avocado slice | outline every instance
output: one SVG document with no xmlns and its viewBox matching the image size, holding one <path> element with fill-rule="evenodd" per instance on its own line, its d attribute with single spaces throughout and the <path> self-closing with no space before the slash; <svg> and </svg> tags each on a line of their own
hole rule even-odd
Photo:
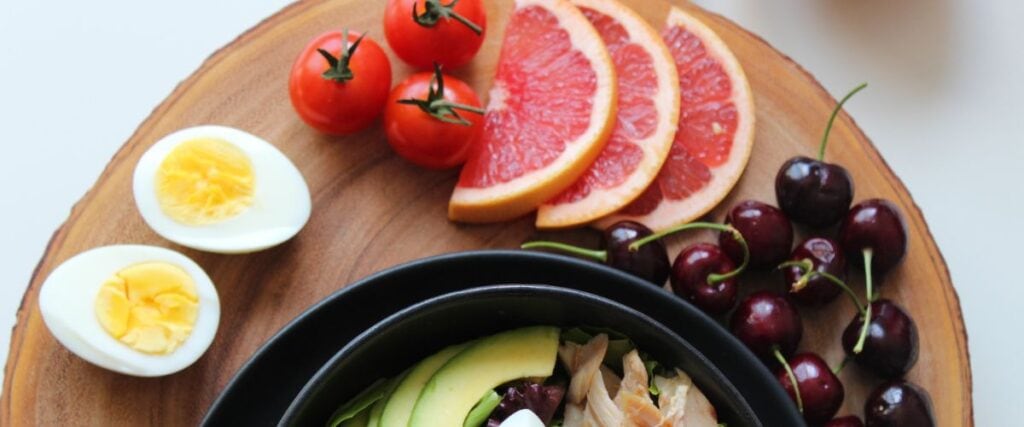
<svg viewBox="0 0 1024 427">
<path fill-rule="evenodd" d="M 371 408 L 369 412 L 369 417 L 366 426 L 369 427 L 382 427 L 381 418 L 386 405 L 396 388 L 404 379 L 407 375 L 408 371 L 389 381 L 383 398 L 377 401 Z"/>
<path fill-rule="evenodd" d="M 354 398 L 337 409 L 327 424 L 328 427 L 334 427 L 354 425 L 359 426 L 365 426 L 368 420 L 368 416 L 371 411 L 371 406 L 386 397 L 389 384 L 387 380 L 381 379 L 375 382 Z M 355 419 L 362 419 L 362 421 L 352 425 Z"/>
<path fill-rule="evenodd" d="M 358 415 L 351 419 L 345 421 L 341 421 L 339 425 L 342 427 L 367 427 L 369 419 L 370 410 L 364 410 Z"/>
<path fill-rule="evenodd" d="M 385 427 L 398 426 L 402 427 L 407 426 L 417 400 L 426 384 L 437 371 L 454 356 L 468 347 L 469 343 L 465 343 L 448 347 L 421 361 L 411 369 L 409 373 L 397 386 L 385 405 L 380 420 L 380 426 Z"/>
<path fill-rule="evenodd" d="M 468 414 L 487 391 L 507 382 L 528 377 L 547 377 L 552 374 L 555 366 L 560 333 L 558 327 L 538 326 L 507 331 L 478 340 L 452 358 L 434 374 L 421 393 L 415 406 L 409 423 L 409 427 L 447 427 L 463 425 Z"/>
<path fill-rule="evenodd" d="M 366 426 L 369 427 L 380 427 L 380 419 L 384 405 L 384 400 L 379 401 L 371 408 Z"/>
</svg>

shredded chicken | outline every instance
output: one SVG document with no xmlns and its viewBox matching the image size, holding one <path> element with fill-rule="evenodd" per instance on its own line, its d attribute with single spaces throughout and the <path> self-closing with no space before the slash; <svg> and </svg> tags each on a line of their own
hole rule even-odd
<svg viewBox="0 0 1024 427">
<path fill-rule="evenodd" d="M 586 395 L 587 401 L 584 413 L 584 426 L 605 427 L 620 427 L 624 425 L 624 415 L 611 398 L 604 384 L 604 381 L 592 381 L 591 385 Z"/>
<path fill-rule="evenodd" d="M 616 403 L 625 416 L 627 426 L 654 427 L 666 425 L 666 421 L 659 410 L 650 397 L 648 377 L 646 368 L 637 351 L 634 350 L 623 356 L 623 370 L 624 374 L 620 388 L 615 398 Z"/>
<path fill-rule="evenodd" d="M 579 360 L 579 352 L 582 346 L 572 342 L 565 342 L 560 345 L 558 349 L 558 356 L 563 365 L 570 375 L 574 374 L 578 368 Z"/>
<path fill-rule="evenodd" d="M 631 393 L 622 394 L 615 400 L 625 417 L 624 426 L 635 427 L 671 427 L 674 425 L 666 420 L 658 409 L 648 397 L 636 395 Z"/>
<path fill-rule="evenodd" d="M 563 415 L 563 427 L 584 427 L 583 420 L 584 422 L 584 409 L 582 405 L 570 403 L 566 403 Z"/>
<path fill-rule="evenodd" d="M 623 368 L 623 377 L 620 390 L 618 394 L 629 393 L 637 395 L 648 395 L 648 377 L 646 369 L 642 360 L 639 356 L 638 351 L 635 349 L 624 355 L 622 360 Z"/>
<path fill-rule="evenodd" d="M 718 427 L 717 414 L 714 408 L 700 390 L 694 386 L 691 378 L 681 370 L 675 369 L 676 377 L 668 378 L 655 376 L 655 385 L 660 389 L 659 402 L 660 411 L 673 426 L 697 427 Z"/>
<path fill-rule="evenodd" d="M 604 381 L 606 389 L 611 397 L 617 395 L 621 385 L 622 379 L 610 368 L 604 365 L 600 366 L 600 372 Z"/>
<path fill-rule="evenodd" d="M 563 342 L 558 351 L 560 360 L 572 376 L 568 390 L 563 422 L 563 427 L 718 427 L 717 416 L 714 408 L 706 398 L 694 385 L 691 378 L 677 368 L 673 377 L 654 376 L 653 382 L 660 390 L 657 405 L 651 400 L 648 373 L 637 351 L 633 350 L 623 357 L 623 376 L 621 380 L 616 373 L 602 363 L 608 348 L 608 336 L 600 333 L 584 345 Z"/>
<path fill-rule="evenodd" d="M 592 385 L 602 363 L 608 346 L 608 335 L 600 334 L 593 338 L 585 345 L 581 347 L 575 353 L 567 367 L 572 374 L 567 394 L 567 398 L 570 403 L 578 404 L 582 403 Z M 601 385 L 604 390 L 603 381 L 595 381 Z"/>
<path fill-rule="evenodd" d="M 683 416 L 685 415 L 686 403 L 686 397 L 692 384 L 687 382 L 688 378 L 678 376 L 671 378 L 655 376 L 654 382 L 660 392 L 658 405 L 660 410 L 665 418 L 675 426 L 683 426 Z"/>
</svg>

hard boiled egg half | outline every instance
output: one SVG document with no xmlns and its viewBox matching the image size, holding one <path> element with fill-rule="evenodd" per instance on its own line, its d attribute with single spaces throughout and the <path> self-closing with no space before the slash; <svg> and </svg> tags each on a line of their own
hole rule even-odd
<svg viewBox="0 0 1024 427">
<path fill-rule="evenodd" d="M 306 182 L 294 164 L 275 147 L 257 136 L 229 127 L 208 125 L 183 129 L 166 136 L 154 144 L 140 159 L 134 172 L 133 191 L 137 206 L 146 223 L 159 235 L 178 244 L 199 250 L 221 253 L 243 253 L 261 250 L 277 245 L 295 236 L 309 219 L 311 208 L 310 194 Z"/>
<path fill-rule="evenodd" d="M 77 255 L 57 267 L 42 285 L 39 297 L 39 307 L 45 324 L 63 346 L 88 362 L 124 374 L 147 377 L 168 375 L 190 366 L 208 349 L 217 331 L 220 315 L 220 304 L 217 291 L 209 277 L 195 262 L 180 253 L 159 247 L 136 245 L 117 245 L 96 248 Z"/>
</svg>

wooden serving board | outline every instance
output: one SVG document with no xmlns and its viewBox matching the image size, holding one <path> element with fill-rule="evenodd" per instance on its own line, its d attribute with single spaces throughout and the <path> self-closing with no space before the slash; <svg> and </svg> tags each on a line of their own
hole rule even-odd
<svg viewBox="0 0 1024 427">
<path fill-rule="evenodd" d="M 408 164 L 392 153 L 378 128 L 342 139 L 320 135 L 300 122 L 288 101 L 287 78 L 290 65 L 307 41 L 321 32 L 344 27 L 367 30 L 383 47 L 383 1 L 340 0 L 299 2 L 279 12 L 213 55 L 165 100 L 115 155 L 96 184 L 74 208 L 68 221 L 55 233 L 31 281 L 19 311 L 6 366 L 0 418 L 2 425 L 195 425 L 232 375 L 268 337 L 309 306 L 358 278 L 402 262 L 441 253 L 486 248 L 512 248 L 535 235 L 531 217 L 512 223 L 484 226 L 457 225 L 446 221 L 446 205 L 457 173 L 427 171 Z M 219 290 L 223 310 L 220 329 L 208 353 L 189 369 L 164 378 L 148 379 L 125 376 L 92 366 L 61 347 L 43 325 L 37 305 L 40 284 L 55 267 L 75 254 L 99 245 L 138 243 L 176 248 L 197 261 L 211 275 Z M 271 141 L 296 163 L 310 185 L 314 206 L 311 221 L 295 239 L 277 248 L 245 256 L 208 254 L 179 247 L 159 237 L 144 224 L 131 197 L 131 173 L 140 155 L 159 138 L 183 127 L 208 123 L 239 127 Z M 883 295 L 898 300 L 914 316 L 920 331 L 920 359 L 908 378 L 930 391 L 940 426 L 973 425 L 968 345 L 958 300 L 942 257 L 910 195 L 852 119 L 843 114 L 833 133 L 828 159 L 845 165 L 855 178 L 856 200 L 881 196 L 895 201 L 906 215 L 909 237 L 908 257 L 884 281 Z M 758 37 L 723 18 L 683 4 L 715 29 L 739 57 L 753 88 L 757 110 L 756 142 L 750 165 L 737 188 L 709 218 L 720 221 L 727 206 L 751 197 L 774 203 L 773 178 L 782 161 L 796 154 L 812 155 L 835 100 L 806 71 Z M 840 300 L 823 309 L 803 310 L 805 331 L 802 348 L 819 352 L 833 365 L 843 358 L 838 338 L 854 312 L 849 302 Z M 486 95 L 512 0 L 490 0 L 488 37 L 479 58 L 456 74 Z M 841 373 L 848 393 L 841 414 L 862 414 L 865 395 L 879 382 L 854 366 Z M 653 0 L 626 0 L 652 22 L 661 22 L 669 5 Z M 596 245 L 594 231 L 580 230 L 545 236 Z M 778 276 L 754 276 L 744 279 L 744 288 L 783 287 Z M 670 253 L 674 256 L 687 240 L 712 238 L 708 233 L 671 241 Z M 392 55 L 395 84 L 411 71 Z M 885 102 L 869 93 L 860 102 Z M 862 279 L 854 273 L 855 288 L 861 290 Z"/>
</svg>

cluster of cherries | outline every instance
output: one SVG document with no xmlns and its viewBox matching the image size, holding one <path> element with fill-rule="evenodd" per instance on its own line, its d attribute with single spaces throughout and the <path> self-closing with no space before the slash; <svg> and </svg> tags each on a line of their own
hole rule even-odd
<svg viewBox="0 0 1024 427">
<path fill-rule="evenodd" d="M 849 173 L 841 166 L 822 161 L 832 125 L 843 104 L 866 84 L 851 91 L 837 106 L 829 120 L 817 159 L 800 156 L 786 161 L 776 177 L 775 188 L 779 208 L 754 200 L 740 202 L 729 211 L 723 224 L 694 222 L 656 233 L 641 224 L 629 221 L 615 223 L 604 231 L 604 250 L 589 250 L 554 242 L 528 242 L 522 247 L 556 249 L 595 259 L 661 286 L 669 279 L 673 292 L 710 314 L 719 316 L 733 309 L 729 329 L 769 366 L 775 366 L 776 378 L 795 402 L 809 424 L 832 426 L 864 426 L 856 415 L 832 419 L 844 400 L 845 390 L 837 375 L 849 359 L 886 381 L 873 391 L 865 403 L 865 419 L 868 426 L 934 426 L 930 399 L 926 391 L 902 378 L 918 359 L 918 335 L 916 326 L 905 310 L 891 300 L 880 298 L 875 284 L 905 256 L 907 241 L 905 226 L 897 206 L 884 199 L 870 199 L 852 206 L 853 186 Z M 845 291 L 858 309 L 842 336 L 842 347 L 848 357 L 833 371 L 819 355 L 808 352 L 796 353 L 803 331 L 801 318 L 795 304 L 811 307 L 824 306 Z M 738 302 L 738 276 L 747 269 L 780 269 L 788 292 L 757 291 Z M 671 264 L 662 237 L 685 230 L 698 228 L 719 230 L 718 243 L 698 243 L 684 248 Z M 848 261 L 864 268 L 866 302 L 862 302 L 846 282 Z M 791 220 L 816 233 L 793 248 L 794 232 Z M 836 240 L 821 233 L 838 225 Z"/>
</svg>

